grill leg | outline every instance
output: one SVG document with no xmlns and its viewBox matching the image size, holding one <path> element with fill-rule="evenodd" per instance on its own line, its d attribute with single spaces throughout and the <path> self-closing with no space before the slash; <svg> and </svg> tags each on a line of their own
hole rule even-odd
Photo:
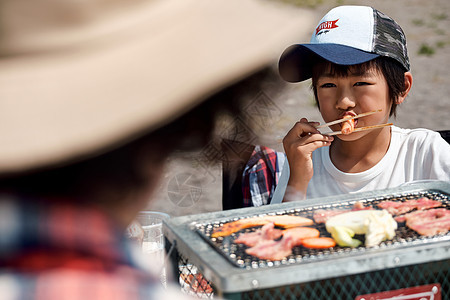
<svg viewBox="0 0 450 300">
<path fill-rule="evenodd" d="M 179 284 L 179 279 L 180 273 L 178 265 L 179 259 L 178 250 L 177 252 L 175 245 L 175 241 L 172 245 L 166 238 L 165 241 L 165 249 L 167 257 L 166 260 L 166 269 L 170 269 L 170 275 L 172 276 L 168 276 L 167 280 Z"/>
</svg>

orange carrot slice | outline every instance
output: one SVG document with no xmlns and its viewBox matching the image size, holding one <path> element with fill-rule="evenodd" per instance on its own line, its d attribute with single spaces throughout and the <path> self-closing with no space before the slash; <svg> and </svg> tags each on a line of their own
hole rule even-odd
<svg viewBox="0 0 450 300">
<path fill-rule="evenodd" d="M 317 237 L 315 238 L 309 238 L 302 240 L 302 246 L 309 248 L 323 249 L 330 248 L 336 246 L 336 242 L 331 238 L 327 237 Z"/>
<path fill-rule="evenodd" d="M 286 215 L 279 215 L 273 216 L 269 215 L 269 216 L 254 217 L 241 219 L 239 220 L 223 224 L 221 227 L 215 228 L 211 236 L 213 238 L 227 236 L 246 228 L 254 227 L 264 225 L 272 221 L 276 226 L 284 228 L 289 228 L 301 226 L 305 226 L 312 225 L 313 221 L 308 218 L 298 216 Z"/>
</svg>

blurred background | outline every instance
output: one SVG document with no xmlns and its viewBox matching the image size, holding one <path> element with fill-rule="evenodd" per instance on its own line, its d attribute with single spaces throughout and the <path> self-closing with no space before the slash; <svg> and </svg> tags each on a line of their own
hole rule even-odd
<svg viewBox="0 0 450 300">
<path fill-rule="evenodd" d="M 217 160 L 221 154 L 217 141 L 229 137 L 249 143 L 264 145 L 283 152 L 280 140 L 300 117 L 322 122 L 310 89 L 310 81 L 294 84 L 284 84 L 277 75 L 276 62 L 274 60 L 273 74 L 264 81 L 261 90 L 247 96 L 245 107 L 246 118 L 236 119 L 232 116 L 225 116 L 216 129 L 216 139 L 206 147 L 194 153 L 178 152 L 170 157 L 158 189 L 149 203 L 147 209 L 164 212 L 174 217 L 222 210 L 222 164 Z M 425 128 L 433 130 L 450 130 L 450 72 L 449 68 L 450 54 L 450 0 L 374 0 L 370 1 L 292 0 L 271 0 L 285 3 L 287 5 L 307 7 L 313 11 L 316 17 L 308 32 L 312 32 L 322 16 L 332 8 L 339 5 L 365 5 L 372 6 L 393 18 L 403 29 L 406 35 L 413 79 L 413 88 L 405 102 L 397 108 L 397 118 L 390 120 L 396 125 L 403 128 Z M 299 43 L 309 42 L 310 36 L 299 36 Z M 239 128 L 229 125 L 233 123 L 240 123 Z"/>
</svg>

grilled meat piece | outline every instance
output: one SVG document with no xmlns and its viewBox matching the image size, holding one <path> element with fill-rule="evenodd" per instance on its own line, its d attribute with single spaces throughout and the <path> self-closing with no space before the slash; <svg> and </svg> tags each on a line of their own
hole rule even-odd
<svg viewBox="0 0 450 300">
<path fill-rule="evenodd" d="M 432 200 L 426 197 L 422 197 L 422 198 L 414 200 L 408 200 L 403 202 L 401 201 L 384 201 L 378 204 L 378 208 L 386 209 L 390 214 L 395 215 L 400 215 L 411 211 L 415 209 L 419 210 L 423 210 L 438 207 L 443 205 L 440 201 Z"/>
<path fill-rule="evenodd" d="M 318 229 L 307 227 L 295 227 L 297 228 L 292 228 L 284 230 L 283 232 L 283 236 L 286 237 L 291 237 L 293 242 L 293 246 L 298 246 L 302 245 L 302 241 L 305 239 L 310 238 L 315 238 L 319 237 L 320 233 Z"/>
<path fill-rule="evenodd" d="M 253 232 L 241 233 L 233 242 L 243 244 L 249 247 L 253 247 L 260 243 L 277 239 L 281 236 L 283 231 L 279 229 L 274 229 L 275 224 L 271 222 L 266 224 L 262 227 Z"/>
<path fill-rule="evenodd" d="M 259 258 L 260 259 L 270 260 L 272 261 L 281 260 L 288 256 L 292 253 L 293 242 L 294 242 L 292 237 L 284 237 L 278 241 L 271 240 L 273 241 L 267 241 L 259 244 L 251 248 L 246 249 L 246 253 Z"/>
<path fill-rule="evenodd" d="M 342 123 L 341 129 L 341 133 L 345 135 L 351 134 L 354 131 L 355 127 L 355 119 L 350 119 L 352 120 L 348 120 Z M 347 118 L 351 118 L 353 116 L 349 115 L 347 115 L 343 117 L 345 118 L 343 119 Z"/>
<path fill-rule="evenodd" d="M 422 235 L 426 236 L 430 236 L 435 235 L 441 233 L 447 233 L 450 229 L 450 210 L 443 208 L 436 208 L 428 210 L 421 210 L 409 213 L 400 217 L 406 221 L 406 226 L 417 232 Z"/>
</svg>

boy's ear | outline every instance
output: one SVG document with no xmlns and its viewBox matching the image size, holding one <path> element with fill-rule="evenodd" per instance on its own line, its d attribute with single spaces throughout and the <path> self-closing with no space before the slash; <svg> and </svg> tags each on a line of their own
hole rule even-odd
<svg viewBox="0 0 450 300">
<path fill-rule="evenodd" d="M 413 81 L 413 78 L 411 72 L 405 72 L 404 77 L 404 91 L 401 93 L 396 101 L 396 104 L 401 104 L 405 99 L 411 89 Z"/>
</svg>

